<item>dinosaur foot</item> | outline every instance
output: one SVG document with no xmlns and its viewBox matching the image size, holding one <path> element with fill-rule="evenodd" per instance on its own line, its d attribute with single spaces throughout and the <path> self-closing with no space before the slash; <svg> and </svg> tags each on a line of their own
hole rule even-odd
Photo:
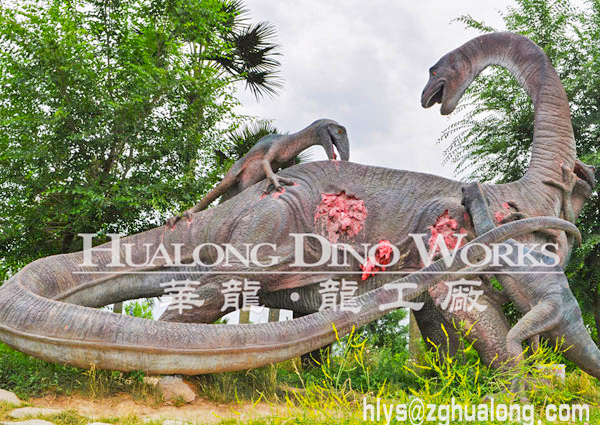
<svg viewBox="0 0 600 425">
<path fill-rule="evenodd" d="M 521 212 L 511 212 L 509 213 L 498 220 L 498 225 L 502 225 L 515 221 L 527 218 L 530 216 L 525 213 Z"/>
<path fill-rule="evenodd" d="M 187 212 L 184 212 L 183 216 L 186 220 L 187 224 L 187 229 L 189 229 L 194 219 L 193 215 L 194 214 L 189 211 L 185 211 Z"/>
<path fill-rule="evenodd" d="M 564 163 L 560 164 L 562 175 L 562 182 L 557 182 L 553 180 L 544 180 L 543 183 L 560 189 L 564 193 L 571 193 L 576 185 L 578 177 L 573 169 L 568 168 Z"/>
<path fill-rule="evenodd" d="M 168 229 L 173 230 L 174 230 L 177 223 L 182 217 L 180 216 L 173 216 L 166 220 L 165 225 Z"/>
<path fill-rule="evenodd" d="M 180 216 L 173 216 L 166 220 L 165 225 L 165 226 L 171 230 L 174 230 L 177 223 L 183 218 L 185 218 L 188 225 L 188 230 L 193 220 L 193 215 L 191 212 L 187 211 Z"/>
<path fill-rule="evenodd" d="M 273 178 L 269 178 L 268 181 L 267 186 L 263 194 L 267 195 L 273 192 L 282 192 L 284 188 L 282 185 L 292 186 L 297 184 L 295 182 L 289 179 L 281 177 L 274 176 Z"/>
</svg>

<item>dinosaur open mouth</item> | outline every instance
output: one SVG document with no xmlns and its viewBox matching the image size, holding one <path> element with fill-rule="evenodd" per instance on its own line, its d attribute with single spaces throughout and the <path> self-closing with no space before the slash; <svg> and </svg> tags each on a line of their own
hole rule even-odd
<svg viewBox="0 0 600 425">
<path fill-rule="evenodd" d="M 590 191 L 594 188 L 596 184 L 595 172 L 594 167 L 585 164 L 579 160 L 576 161 L 573 171 L 577 176 L 580 180 L 586 183 L 590 186 Z"/>
<path fill-rule="evenodd" d="M 429 108 L 430 107 L 436 103 L 442 103 L 443 96 L 444 90 L 444 84 L 445 83 L 441 82 L 438 87 L 434 88 L 432 94 L 429 98 L 425 104 L 425 108 Z"/>
<path fill-rule="evenodd" d="M 343 152 L 337 142 L 338 141 L 334 141 L 332 148 L 333 159 L 335 159 L 334 160 L 339 158 L 341 160 L 347 160 L 342 153 Z M 336 157 L 336 153 L 337 151 L 337 155 Z"/>
</svg>

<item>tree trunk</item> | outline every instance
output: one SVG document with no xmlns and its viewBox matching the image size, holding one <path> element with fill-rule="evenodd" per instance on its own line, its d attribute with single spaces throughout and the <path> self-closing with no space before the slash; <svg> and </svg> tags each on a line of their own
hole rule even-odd
<svg viewBox="0 0 600 425">
<path fill-rule="evenodd" d="M 269 309 L 269 317 L 268 321 L 271 322 L 278 322 L 280 318 L 280 310 L 278 309 Z"/>
<path fill-rule="evenodd" d="M 113 312 L 118 314 L 122 314 L 123 312 L 123 303 L 121 302 L 114 304 Z"/>
<path fill-rule="evenodd" d="M 596 343 L 600 348 L 600 300 L 597 296 L 593 304 L 595 324 L 596 328 L 597 335 L 596 336 Z"/>
<path fill-rule="evenodd" d="M 242 309 L 240 309 L 239 323 L 242 324 L 246 324 L 250 323 L 250 309 L 246 310 Z"/>
<path fill-rule="evenodd" d="M 421 334 L 416 319 L 412 310 L 409 310 L 409 359 L 414 362 L 418 363 L 421 359 L 420 352 L 420 346 Z"/>
</svg>

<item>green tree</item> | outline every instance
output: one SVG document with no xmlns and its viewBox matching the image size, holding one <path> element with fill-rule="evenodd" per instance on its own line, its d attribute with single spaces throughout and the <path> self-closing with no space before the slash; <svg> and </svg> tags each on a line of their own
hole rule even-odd
<svg viewBox="0 0 600 425">
<path fill-rule="evenodd" d="M 398 353 L 407 352 L 408 325 L 400 325 L 407 317 L 407 310 L 403 309 L 399 309 L 389 313 L 380 319 L 372 322 L 360 328 L 358 334 L 366 338 L 369 346 L 380 348 L 389 348 L 391 352 Z"/>
<path fill-rule="evenodd" d="M 235 83 L 243 80 L 255 94 L 274 94 L 279 85 L 273 27 L 266 23 L 249 25 L 241 2 L 225 0 L 55 0 L 51 1 L 29 0 L 12 6 L 0 5 L 0 205 L 0 281 L 17 268 L 38 257 L 76 250 L 81 247 L 77 233 L 137 232 L 159 224 L 174 211 L 194 202 L 213 185 L 219 166 L 214 154 L 214 149 L 226 149 L 231 143 L 223 136 L 242 121 L 231 110 L 237 103 L 233 95 Z"/>
<path fill-rule="evenodd" d="M 516 0 L 516 4 L 501 15 L 506 28 L 500 29 L 523 34 L 543 48 L 557 70 L 570 100 L 572 119 L 578 154 L 581 160 L 598 168 L 600 164 L 600 0 L 586 0 L 582 10 L 578 9 L 568 0 L 549 2 L 542 0 Z M 533 133 L 533 109 L 530 99 L 506 70 L 495 68 L 476 79 L 467 92 L 466 100 L 461 106 L 463 114 L 442 133 L 441 141 L 451 141 L 445 152 L 447 161 L 457 163 L 456 172 L 469 178 L 482 181 L 507 182 L 520 178 L 526 170 Z M 567 270 L 571 287 L 579 300 L 587 322 L 591 328 L 600 329 L 600 207 L 597 187 L 577 223 L 584 236 L 584 243 L 576 252 Z M 484 32 L 498 31 L 469 16 L 463 16 L 457 19 L 469 28 Z"/>
</svg>

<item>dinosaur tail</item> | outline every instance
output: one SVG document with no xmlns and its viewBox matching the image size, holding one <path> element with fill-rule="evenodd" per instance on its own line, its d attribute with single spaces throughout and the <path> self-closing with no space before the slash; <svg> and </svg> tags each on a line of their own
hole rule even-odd
<svg viewBox="0 0 600 425">
<path fill-rule="evenodd" d="M 574 308 L 571 312 L 571 316 L 577 318 L 570 323 L 569 328 L 564 332 L 565 340 L 562 347 L 565 351 L 564 354 L 567 359 L 571 360 L 587 373 L 600 380 L 600 350 L 591 337 L 582 319 L 580 311 Z M 572 306 L 578 306 L 577 302 L 574 298 Z"/>
<path fill-rule="evenodd" d="M 377 319 L 396 307 L 399 291 L 380 288 L 357 297 L 357 303 L 361 308 L 358 314 L 347 311 L 326 310 L 290 321 L 247 325 L 208 325 L 155 321 L 116 314 L 106 311 L 58 301 L 59 295 L 82 285 L 82 279 L 73 274 L 83 256 L 82 252 L 55 257 L 49 257 L 30 263 L 0 289 L 0 340 L 21 351 L 49 361 L 88 368 L 92 363 L 98 368 L 118 370 L 144 370 L 149 373 L 182 374 L 212 373 L 253 368 L 299 356 L 335 341 L 338 333 L 342 334 Z M 537 217 L 510 223 L 492 230 L 459 249 L 467 251 L 469 262 L 476 262 L 484 253 L 481 244 L 495 243 L 524 233 L 551 227 L 563 230 L 577 230 L 572 224 L 553 217 Z M 413 283 L 413 288 L 403 293 L 403 300 L 411 300 L 438 282 L 447 278 L 449 272 L 464 268 L 464 264 L 457 260 L 449 268 L 441 260 L 394 283 Z M 123 273 L 106 279 L 96 288 L 102 293 L 102 286 L 115 284 L 141 288 L 148 277 L 125 268 Z M 149 239 L 147 234 L 133 235 L 129 240 L 142 251 L 141 242 Z M 100 252 L 104 265 L 111 261 L 111 253 Z M 92 298 L 96 295 L 91 287 L 88 297 Z"/>
<path fill-rule="evenodd" d="M 228 172 L 224 178 L 211 190 L 206 194 L 204 198 L 188 211 L 192 213 L 196 213 L 202 211 L 207 208 L 210 204 L 230 190 L 236 183 L 237 178 L 232 172 Z"/>
</svg>

